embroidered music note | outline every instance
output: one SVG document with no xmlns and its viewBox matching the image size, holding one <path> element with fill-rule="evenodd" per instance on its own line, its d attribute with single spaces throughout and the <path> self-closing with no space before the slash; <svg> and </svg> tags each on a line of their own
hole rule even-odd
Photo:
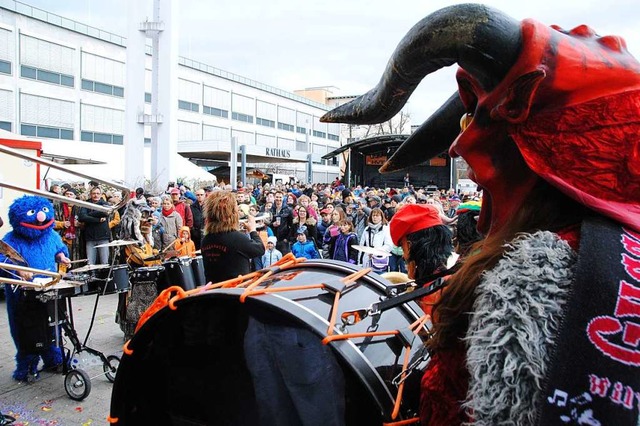
<svg viewBox="0 0 640 426">
<path fill-rule="evenodd" d="M 551 396 L 547 398 L 548 402 L 555 405 L 559 407 L 563 407 L 566 406 L 568 394 L 566 392 L 556 389 L 552 397 Z"/>
</svg>

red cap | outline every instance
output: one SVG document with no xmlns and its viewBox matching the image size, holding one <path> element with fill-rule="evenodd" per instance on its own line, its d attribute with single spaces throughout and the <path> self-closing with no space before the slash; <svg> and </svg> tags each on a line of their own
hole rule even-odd
<svg viewBox="0 0 640 426">
<path fill-rule="evenodd" d="M 180 194 L 181 192 L 179 188 L 173 188 L 170 193 L 173 194 Z"/>
<path fill-rule="evenodd" d="M 409 234 L 438 225 L 443 225 L 442 220 L 436 207 L 428 204 L 407 204 L 394 214 L 390 223 L 390 232 L 394 245 L 400 245 L 400 240 Z"/>
</svg>

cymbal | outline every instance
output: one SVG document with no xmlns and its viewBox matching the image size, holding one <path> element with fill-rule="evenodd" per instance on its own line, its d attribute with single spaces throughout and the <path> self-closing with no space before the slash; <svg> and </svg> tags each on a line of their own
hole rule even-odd
<svg viewBox="0 0 640 426">
<path fill-rule="evenodd" d="M 367 246 L 357 245 L 353 245 L 352 247 L 361 252 L 377 256 L 386 257 L 392 256 L 390 255 L 392 254 L 383 250 Z"/>
<path fill-rule="evenodd" d="M 0 253 L 4 254 L 8 258 L 12 260 L 15 263 L 19 265 L 28 266 L 27 262 L 16 250 L 3 240 L 0 240 Z"/>
<path fill-rule="evenodd" d="M 105 247 L 109 247 L 126 246 L 131 245 L 138 244 L 138 241 L 132 240 L 115 240 L 113 241 L 108 243 L 95 246 L 95 248 Z"/>
<path fill-rule="evenodd" d="M 105 269 L 110 267 L 110 265 L 106 264 L 99 264 L 97 265 L 86 265 L 82 267 L 71 270 L 68 272 L 71 273 L 76 274 L 82 272 L 89 272 L 95 270 L 101 269 Z"/>
</svg>

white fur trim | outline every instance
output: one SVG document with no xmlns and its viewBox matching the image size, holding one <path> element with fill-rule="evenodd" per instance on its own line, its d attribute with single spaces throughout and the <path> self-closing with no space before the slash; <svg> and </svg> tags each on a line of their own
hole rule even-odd
<svg viewBox="0 0 640 426">
<path fill-rule="evenodd" d="M 525 234 L 512 241 L 505 255 L 492 270 L 486 272 L 476 291 L 476 300 L 465 340 L 467 345 L 467 363 L 471 378 L 465 407 L 471 414 L 475 425 L 532 425 L 537 412 L 542 383 L 549 361 L 549 351 L 556 335 L 561 311 L 566 302 L 575 267 L 577 256 L 567 243 L 551 232 L 540 231 L 533 234 Z"/>
</svg>

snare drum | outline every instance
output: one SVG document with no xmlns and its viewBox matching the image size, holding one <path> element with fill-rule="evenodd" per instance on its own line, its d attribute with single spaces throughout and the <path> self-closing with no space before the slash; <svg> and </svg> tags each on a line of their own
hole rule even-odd
<svg viewBox="0 0 640 426">
<path fill-rule="evenodd" d="M 130 286 L 129 281 L 129 269 L 127 264 L 120 265 L 114 266 L 111 272 L 111 276 L 102 292 L 103 295 L 125 292 L 128 291 Z"/>
<path fill-rule="evenodd" d="M 110 417 L 119 419 L 117 425 L 156 424 L 217 424 L 254 425 L 259 423 L 257 395 L 268 391 L 255 386 L 247 366 L 253 359 L 247 359 L 245 333 L 251 317 L 259 318 L 264 315 L 277 318 L 277 323 L 306 329 L 319 340 L 327 336 L 335 293 L 324 289 L 298 288 L 323 283 L 336 287 L 342 286 L 340 280 L 361 269 L 346 263 L 327 260 L 310 260 L 283 269 L 266 279 L 258 288 L 297 288 L 291 291 L 251 296 L 240 304 L 243 288 L 222 288 L 196 293 L 180 299 L 156 312 L 141 326 L 126 347 L 132 352 L 123 356 L 113 389 Z M 379 425 L 384 422 L 413 419 L 417 415 L 419 404 L 419 385 L 424 365 L 423 338 L 405 330 L 423 314 L 416 303 L 411 302 L 364 319 L 354 325 L 341 324 L 341 313 L 364 308 L 385 298 L 385 287 L 390 284 L 377 274 L 368 273 L 344 290 L 337 306 L 338 324 L 332 329 L 333 334 L 402 330 L 400 335 L 367 336 L 333 341 L 327 345 L 337 360 L 345 385 L 345 401 L 334 401 L 344 405 L 346 425 Z M 404 382 L 404 395 L 398 416 L 391 419 L 403 361 L 408 351 L 410 364 L 420 365 Z M 296 365 L 285 365 L 291 377 L 296 378 Z M 299 361 L 314 362 L 302 356 Z M 334 396 L 326 392 L 326 399 Z"/>
<path fill-rule="evenodd" d="M 193 258 L 191 264 L 192 269 L 196 287 L 202 286 L 206 284 L 205 272 L 203 260 L 203 257 L 200 255 Z"/>
<path fill-rule="evenodd" d="M 193 260 L 189 257 L 182 257 L 168 260 L 162 263 L 165 269 L 166 283 L 168 287 L 173 286 L 178 286 L 186 290 L 191 290 L 196 287 L 194 275 L 191 264 Z M 159 288 L 159 292 L 165 289 L 165 287 Z"/>
</svg>

